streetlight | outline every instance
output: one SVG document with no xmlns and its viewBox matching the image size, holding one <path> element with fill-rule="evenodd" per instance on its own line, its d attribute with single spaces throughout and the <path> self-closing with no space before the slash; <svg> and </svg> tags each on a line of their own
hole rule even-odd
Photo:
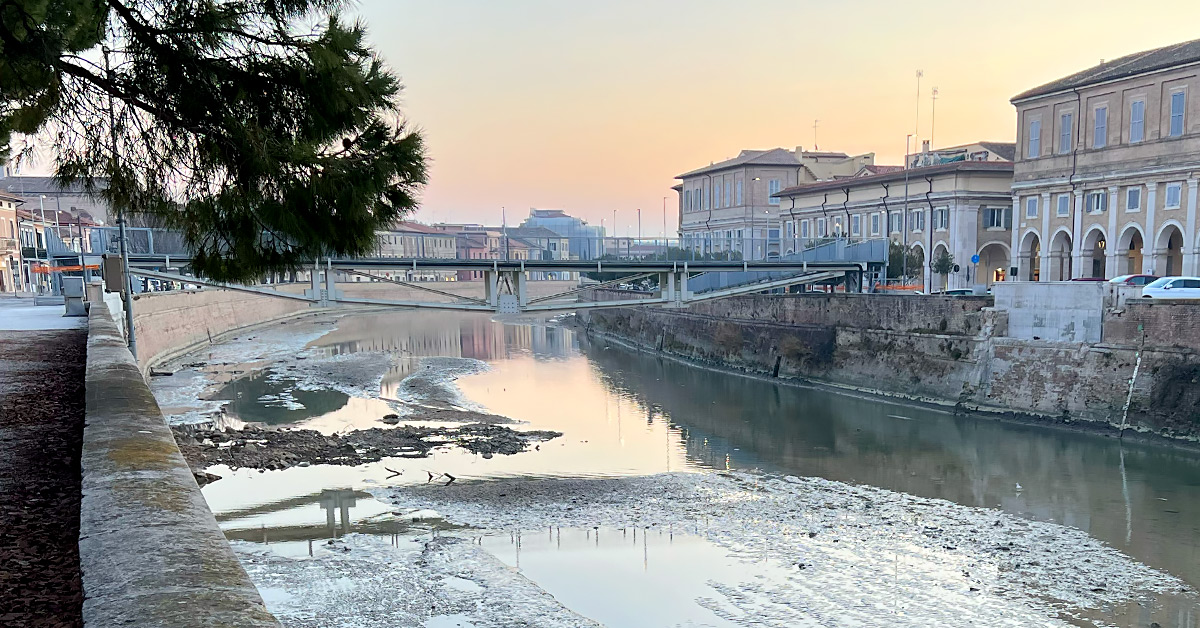
<svg viewBox="0 0 1200 628">
<path fill-rule="evenodd" d="M 907 224 L 908 218 L 909 184 L 909 161 L 910 142 L 914 135 L 909 133 L 906 137 L 905 166 L 905 196 L 903 208 L 904 214 L 902 218 L 902 239 L 903 243 L 902 266 L 902 278 L 907 278 L 908 232 L 908 228 Z M 920 77 L 920 72 L 918 72 L 918 82 Z"/>
</svg>

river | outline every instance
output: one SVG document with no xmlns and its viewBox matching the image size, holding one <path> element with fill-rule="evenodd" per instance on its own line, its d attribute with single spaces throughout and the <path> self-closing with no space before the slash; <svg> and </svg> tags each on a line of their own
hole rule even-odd
<svg viewBox="0 0 1200 628">
<path fill-rule="evenodd" d="M 354 468 L 316 466 L 268 472 L 214 468 L 224 479 L 205 487 L 204 495 L 272 608 L 289 625 L 318 625 L 336 618 L 308 609 L 320 595 L 298 592 L 300 575 L 278 576 L 280 558 L 306 559 L 315 541 L 344 536 L 359 550 L 370 536 L 400 548 L 402 538 L 465 537 L 574 613 L 614 628 L 625 626 L 860 625 L 964 625 L 959 591 L 917 602 L 931 582 L 955 588 L 926 549 L 895 553 L 894 579 L 872 590 L 872 575 L 830 579 L 828 588 L 861 586 L 865 603 L 802 588 L 794 572 L 808 565 L 788 553 L 794 544 L 747 559 L 747 538 L 712 533 L 698 522 L 661 511 L 662 528 L 627 526 L 618 518 L 595 525 L 556 525 L 554 520 L 510 519 L 480 492 L 506 486 L 537 487 L 652 477 L 753 478 L 754 490 L 784 476 L 830 480 L 835 491 L 882 489 L 862 500 L 928 498 L 960 505 L 953 516 L 980 518 L 1003 512 L 1005 526 L 1022 521 L 1056 524 L 1044 530 L 1073 530 L 1116 551 L 1106 558 L 1179 579 L 1169 590 L 1113 592 L 1123 566 L 1094 577 L 1095 599 L 1081 600 L 1054 592 L 1064 584 L 1046 573 L 1094 564 L 1092 558 L 1062 556 L 1082 541 L 1066 540 L 1063 551 L 1049 552 L 1035 576 L 1053 583 L 1014 603 L 1003 578 L 964 588 L 960 595 L 995 594 L 975 610 L 979 626 L 990 617 L 1046 616 L 1043 625 L 1200 626 L 1195 590 L 1200 584 L 1200 455 L 1189 451 L 1133 444 L 1084 433 L 957 416 L 931 409 L 792 386 L 700 368 L 584 336 L 569 326 L 547 321 L 501 322 L 475 315 L 393 311 L 336 317 L 326 315 L 258 330 L 175 361 L 173 377 L 154 378 L 152 386 L 171 421 L 195 421 L 221 411 L 226 419 L 336 431 L 378 426 L 381 415 L 430 398 L 414 398 L 408 384 L 420 377 L 441 385 L 434 401 L 485 410 L 524 422 L 519 428 L 558 430 L 565 435 L 525 454 L 487 458 L 441 449 L 428 459 L 391 461 Z M 394 617 L 426 626 L 489 625 L 484 611 L 441 612 L 397 607 Z M 828 528 L 878 527 L 869 514 L 822 500 L 840 518 Z M 396 515 L 405 507 L 438 506 L 434 523 L 414 523 Z M 956 545 L 942 544 L 964 562 L 960 572 L 1009 569 L 975 562 Z M 879 571 L 875 556 L 837 558 L 866 572 Z M 429 477 L 453 474 L 457 486 L 433 493 Z M 468 581 L 454 599 L 480 595 Z M 1049 596 L 1068 600 L 1039 609 L 1036 601 Z M 486 512 L 500 524 L 479 523 L 471 513 Z M 812 556 L 837 556 L 827 548 L 809 547 Z M 879 548 L 898 548 L 902 541 L 885 538 Z M 791 597 L 813 597 L 798 609 Z M 902 560 L 913 581 L 903 584 Z M 600 522 L 608 510 L 588 513 Z M 854 537 L 859 548 L 875 541 Z"/>
</svg>

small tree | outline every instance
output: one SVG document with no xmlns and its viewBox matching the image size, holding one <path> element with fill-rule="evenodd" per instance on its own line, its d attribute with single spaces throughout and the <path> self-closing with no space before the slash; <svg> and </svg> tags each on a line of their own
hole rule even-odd
<svg viewBox="0 0 1200 628">
<path fill-rule="evenodd" d="M 953 256 L 944 249 L 940 249 L 938 253 L 931 264 L 931 268 L 934 273 L 942 276 L 943 280 L 943 289 L 947 284 L 946 277 L 954 270 L 954 261 Z"/>
<path fill-rule="evenodd" d="M 887 273 L 888 279 L 911 278 L 924 265 L 924 259 L 922 250 L 915 246 L 911 246 L 906 249 L 904 245 L 897 241 L 890 241 L 889 246 L 889 255 Z"/>
</svg>

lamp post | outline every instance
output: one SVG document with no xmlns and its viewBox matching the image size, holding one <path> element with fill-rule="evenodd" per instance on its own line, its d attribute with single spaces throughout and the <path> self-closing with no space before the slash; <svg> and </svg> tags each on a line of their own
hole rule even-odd
<svg viewBox="0 0 1200 628">
<path fill-rule="evenodd" d="M 908 233 L 907 223 L 908 219 L 909 183 L 909 169 L 908 165 L 909 153 L 909 145 L 914 135 L 910 134 L 906 136 L 905 167 L 905 196 L 903 208 L 904 213 L 901 221 L 903 250 L 902 259 L 902 278 L 907 278 Z M 918 82 L 920 77 L 920 72 L 918 72 Z"/>
</svg>

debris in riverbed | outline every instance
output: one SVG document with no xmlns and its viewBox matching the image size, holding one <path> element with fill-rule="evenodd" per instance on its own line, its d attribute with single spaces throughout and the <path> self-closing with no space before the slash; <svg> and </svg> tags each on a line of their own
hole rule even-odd
<svg viewBox="0 0 1200 628">
<path fill-rule="evenodd" d="M 458 427 L 420 427 L 408 425 L 392 428 L 374 428 L 326 436 L 314 430 L 295 429 L 275 430 L 249 425 L 241 430 L 188 426 L 174 426 L 173 431 L 181 452 L 195 471 L 217 464 L 269 470 L 277 470 L 310 464 L 356 465 L 378 461 L 386 457 L 425 457 L 435 447 L 453 445 L 474 453 L 511 455 L 525 451 L 531 444 L 562 436 L 558 431 L 518 431 L 504 426 L 480 424 L 470 424 Z M 451 482 L 456 479 L 446 474 L 438 474 Z"/>
</svg>

